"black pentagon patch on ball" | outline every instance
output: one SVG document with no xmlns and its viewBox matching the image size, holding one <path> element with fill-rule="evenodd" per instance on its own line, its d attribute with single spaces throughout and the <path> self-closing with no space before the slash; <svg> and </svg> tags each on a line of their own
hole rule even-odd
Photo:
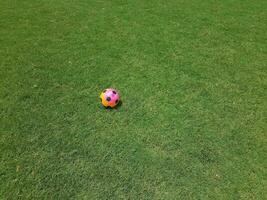
<svg viewBox="0 0 267 200">
<path fill-rule="evenodd" d="M 116 91 L 113 90 L 113 92 L 112 90 L 113 94 L 116 94 Z"/>
<path fill-rule="evenodd" d="M 118 103 L 118 99 L 114 102 L 117 104 Z"/>
<path fill-rule="evenodd" d="M 109 102 L 111 99 L 112 98 L 108 97 L 105 99 Z"/>
</svg>

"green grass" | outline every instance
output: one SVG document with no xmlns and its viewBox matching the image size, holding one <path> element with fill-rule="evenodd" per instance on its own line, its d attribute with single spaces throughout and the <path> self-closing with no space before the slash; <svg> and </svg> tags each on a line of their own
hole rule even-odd
<svg viewBox="0 0 267 200">
<path fill-rule="evenodd" d="M 193 199 L 267 199 L 267 173 L 267 138 L 266 134 L 267 92 L 267 47 L 266 0 L 226 0 L 222 1 L 178 0 L 135 0 L 120 1 L 76 0 L 23 0 L 0 0 L 0 199 L 152 199 L 180 200 Z M 99 101 L 99 93 L 106 87 L 114 87 L 120 91 L 123 103 L 119 108 L 112 110 L 102 108 Z"/>
</svg>

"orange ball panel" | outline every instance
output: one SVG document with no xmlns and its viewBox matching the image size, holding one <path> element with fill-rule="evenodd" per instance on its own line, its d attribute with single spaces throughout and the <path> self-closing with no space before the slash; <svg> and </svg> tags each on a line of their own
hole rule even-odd
<svg viewBox="0 0 267 200">
<path fill-rule="evenodd" d="M 101 93 L 100 97 L 102 100 L 103 107 L 104 106 L 106 107 L 109 106 L 108 101 L 106 101 L 104 93 Z"/>
</svg>

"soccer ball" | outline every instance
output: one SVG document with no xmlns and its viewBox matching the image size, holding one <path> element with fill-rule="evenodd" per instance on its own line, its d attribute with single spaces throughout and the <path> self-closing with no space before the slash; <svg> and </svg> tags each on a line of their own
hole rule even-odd
<svg viewBox="0 0 267 200">
<path fill-rule="evenodd" d="M 110 88 L 103 90 L 102 93 L 100 95 L 100 100 L 103 106 L 107 108 L 110 107 L 110 108 L 114 108 L 119 103 L 120 99 L 119 93 L 114 89 Z"/>
</svg>

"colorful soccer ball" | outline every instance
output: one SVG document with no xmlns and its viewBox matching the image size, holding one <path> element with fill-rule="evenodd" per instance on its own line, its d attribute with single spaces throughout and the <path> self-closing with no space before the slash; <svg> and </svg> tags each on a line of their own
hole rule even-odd
<svg viewBox="0 0 267 200">
<path fill-rule="evenodd" d="M 107 89 L 106 89 L 100 94 L 100 98 L 101 102 L 104 107 L 109 108 L 107 107 L 114 108 L 119 103 L 120 99 L 119 93 L 114 89 L 110 88 Z"/>
</svg>

